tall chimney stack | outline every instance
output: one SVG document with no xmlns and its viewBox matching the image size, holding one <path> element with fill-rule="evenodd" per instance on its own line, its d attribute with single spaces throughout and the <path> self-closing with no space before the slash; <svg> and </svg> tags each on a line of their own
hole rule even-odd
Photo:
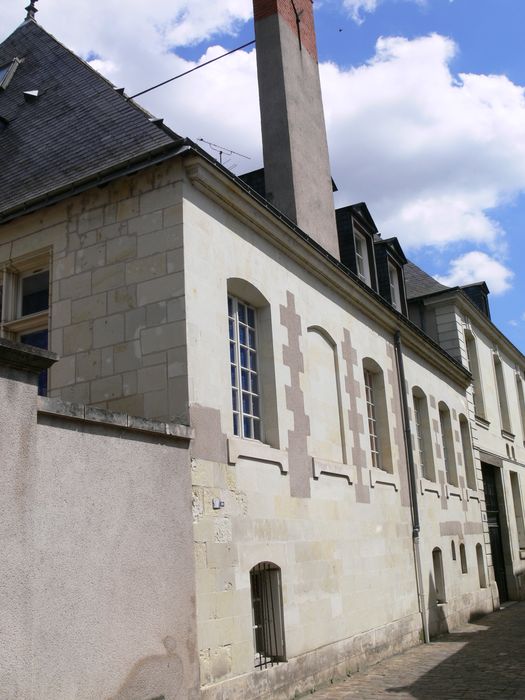
<svg viewBox="0 0 525 700">
<path fill-rule="evenodd" d="M 339 253 L 328 151 L 318 66 L 312 0 L 253 0 L 254 12 L 258 78 L 263 147 L 265 186 L 267 199 L 333 256 L 339 259 Z"/>
</svg>

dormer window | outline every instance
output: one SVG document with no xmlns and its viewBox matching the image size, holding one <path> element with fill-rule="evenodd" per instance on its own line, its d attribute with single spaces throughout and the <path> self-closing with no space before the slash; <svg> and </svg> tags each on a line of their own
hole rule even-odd
<svg viewBox="0 0 525 700">
<path fill-rule="evenodd" d="M 361 280 L 370 286 L 370 272 L 368 254 L 366 239 L 359 232 L 354 232 L 355 250 L 357 274 Z"/>
<path fill-rule="evenodd" d="M 11 62 L 0 67 L 0 89 L 5 90 L 12 78 L 20 62 L 19 58 L 14 58 Z"/>
</svg>

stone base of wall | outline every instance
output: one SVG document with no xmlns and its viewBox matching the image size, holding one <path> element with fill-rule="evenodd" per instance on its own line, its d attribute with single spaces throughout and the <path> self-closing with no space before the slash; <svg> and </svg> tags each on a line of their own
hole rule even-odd
<svg viewBox="0 0 525 700">
<path fill-rule="evenodd" d="M 202 688 L 202 700 L 289 700 L 310 692 L 329 683 L 333 679 L 357 672 L 386 658 L 418 644 L 422 641 L 421 618 L 419 614 L 415 614 L 398 621 L 315 650 L 268 669 L 260 670 Z"/>
<path fill-rule="evenodd" d="M 479 617 L 493 612 L 495 608 L 491 589 L 488 587 L 475 592 L 465 594 L 452 599 L 446 603 L 439 605 L 432 606 L 428 611 L 429 619 L 429 631 L 432 638 L 449 632 Z"/>
</svg>

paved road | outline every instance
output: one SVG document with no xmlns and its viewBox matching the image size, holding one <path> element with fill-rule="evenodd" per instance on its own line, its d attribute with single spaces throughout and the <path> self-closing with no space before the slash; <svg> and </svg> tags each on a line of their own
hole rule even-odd
<svg viewBox="0 0 525 700">
<path fill-rule="evenodd" d="M 501 700 L 514 699 L 525 700 L 525 602 L 509 604 L 504 608 L 435 641 L 428 645 L 422 645 L 378 664 L 367 671 L 355 674 L 346 680 L 313 693 L 312 700 L 416 700 Z"/>
</svg>

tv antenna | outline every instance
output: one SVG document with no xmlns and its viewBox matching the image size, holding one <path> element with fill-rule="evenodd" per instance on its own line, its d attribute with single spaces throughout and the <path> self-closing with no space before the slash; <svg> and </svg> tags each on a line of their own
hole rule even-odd
<svg viewBox="0 0 525 700">
<path fill-rule="evenodd" d="M 220 164 L 226 166 L 229 161 L 223 162 L 223 156 L 225 155 L 228 157 L 234 155 L 239 156 L 246 159 L 251 159 L 250 157 L 243 154 L 219 145 L 208 141 L 202 138 L 198 138 L 197 140 L 204 143 L 208 145 L 211 150 L 219 153 L 219 160 Z"/>
</svg>

